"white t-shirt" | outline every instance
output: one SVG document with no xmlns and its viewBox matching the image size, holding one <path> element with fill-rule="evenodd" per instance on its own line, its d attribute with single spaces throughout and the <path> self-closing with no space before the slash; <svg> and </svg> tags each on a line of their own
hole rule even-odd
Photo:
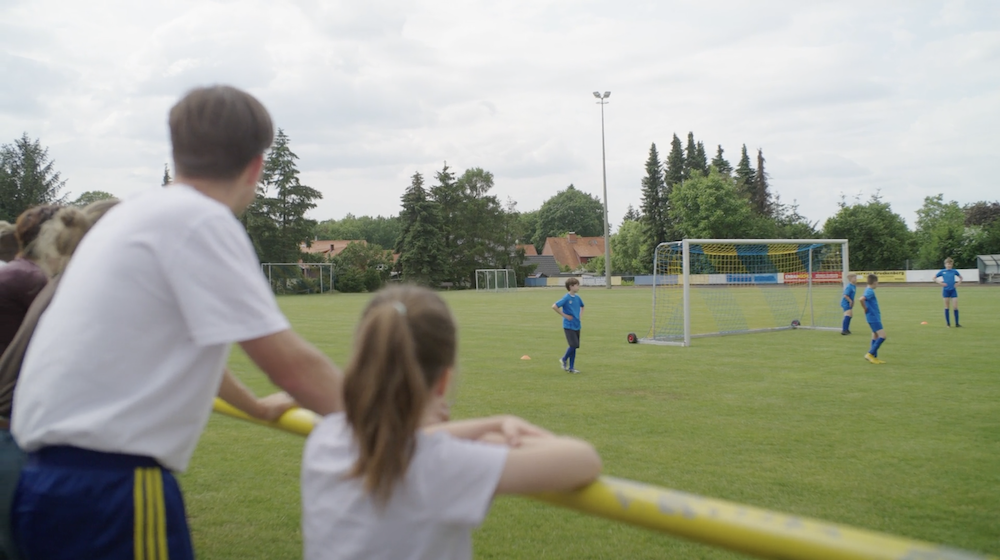
<svg viewBox="0 0 1000 560">
<path fill-rule="evenodd" d="M 328 416 L 313 430 L 306 444 L 302 469 L 303 537 L 306 560 L 390 559 L 407 560 L 466 560 L 472 557 L 471 531 L 484 521 L 505 464 L 508 450 L 503 446 L 458 439 L 444 433 L 418 434 L 415 454 L 403 480 L 398 483 L 384 509 L 379 509 L 364 488 L 362 478 L 345 478 L 356 462 L 357 454 L 350 427 L 343 412 Z"/>
<path fill-rule="evenodd" d="M 250 340 L 290 328 L 259 269 L 259 264 L 247 233 L 228 207 L 183 184 L 163 189 L 153 189 L 116 206 L 85 236 L 64 274 L 50 306 L 42 316 L 28 348 L 15 393 L 12 432 L 21 447 L 30 452 L 49 445 L 71 445 L 92 450 L 150 456 L 169 469 L 184 471 L 210 414 L 232 342 Z"/>
</svg>

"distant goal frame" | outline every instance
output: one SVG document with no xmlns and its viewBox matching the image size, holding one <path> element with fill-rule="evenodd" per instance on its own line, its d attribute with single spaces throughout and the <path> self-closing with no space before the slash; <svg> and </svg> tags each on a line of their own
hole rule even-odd
<svg viewBox="0 0 1000 560">
<path fill-rule="evenodd" d="M 261 264 L 261 272 L 267 280 L 271 291 L 277 295 L 312 293 L 311 289 L 303 291 L 290 290 L 287 284 L 290 280 L 299 280 L 289 276 L 281 278 L 275 278 L 274 271 L 280 267 L 297 268 L 302 277 L 303 285 L 309 285 L 304 280 L 309 277 L 308 270 L 314 269 L 319 271 L 316 280 L 319 294 L 333 292 L 335 283 L 334 268 L 333 263 L 286 263 L 268 262 Z M 277 289 L 277 282 L 285 280 L 286 285 L 284 289 Z"/>
<path fill-rule="evenodd" d="M 702 333 L 693 333 L 691 317 L 692 299 L 691 247 L 710 245 L 744 245 L 748 246 L 775 245 L 839 245 L 840 265 L 838 269 L 841 290 L 847 286 L 850 268 L 849 257 L 849 240 L 845 239 L 687 239 L 679 241 L 660 243 L 654 251 L 652 320 L 649 334 L 636 342 L 646 344 L 687 347 L 691 345 L 691 339 L 794 329 L 841 330 L 833 327 L 815 325 L 814 281 L 819 271 L 813 268 L 814 258 L 810 247 L 806 270 L 790 273 L 772 272 L 777 275 L 805 274 L 805 282 L 795 282 L 805 284 L 809 321 L 805 321 L 806 309 L 802 310 L 801 319 L 796 319 L 785 325 L 776 325 L 764 328 Z M 681 284 L 682 291 L 683 333 L 670 336 L 669 341 L 657 336 L 657 307 L 658 287 Z M 678 275 L 661 275 L 660 254 L 663 247 L 679 247 L 681 252 L 682 269 Z M 675 276 L 673 284 L 666 281 L 668 276 Z M 709 276 L 708 272 L 699 274 L 703 276 Z M 752 276 L 757 273 L 751 272 L 746 274 Z M 663 284 L 657 284 L 662 278 Z"/>
<path fill-rule="evenodd" d="M 477 292 L 503 292 L 516 290 L 517 286 L 516 274 L 514 270 L 510 269 L 476 269 L 475 274 L 475 287 Z"/>
</svg>

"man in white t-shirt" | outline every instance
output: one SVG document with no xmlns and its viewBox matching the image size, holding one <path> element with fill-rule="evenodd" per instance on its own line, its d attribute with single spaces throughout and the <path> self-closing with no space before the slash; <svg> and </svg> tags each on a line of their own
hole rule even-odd
<svg viewBox="0 0 1000 560">
<path fill-rule="evenodd" d="M 194 558 L 181 495 L 172 471 L 185 470 L 219 391 L 231 342 L 238 342 L 251 359 L 278 385 L 305 407 L 324 415 L 341 410 L 341 374 L 327 357 L 291 330 L 261 273 L 253 247 L 237 217 L 253 201 L 265 151 L 273 141 L 273 125 L 265 108 L 253 96 L 229 86 L 194 89 L 171 109 L 169 120 L 176 173 L 175 185 L 126 200 L 107 214 L 82 241 L 30 343 L 15 393 L 11 432 L 30 458 L 22 474 L 12 512 L 15 537 L 27 558 Z"/>
</svg>

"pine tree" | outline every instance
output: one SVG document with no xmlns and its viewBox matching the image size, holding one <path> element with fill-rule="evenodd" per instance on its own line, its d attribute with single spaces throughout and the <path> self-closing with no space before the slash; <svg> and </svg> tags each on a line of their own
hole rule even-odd
<svg viewBox="0 0 1000 560">
<path fill-rule="evenodd" d="M 446 264 L 446 258 L 443 249 L 442 217 L 439 204 L 430 198 L 423 186 L 423 178 L 419 173 L 415 173 L 412 178 L 410 187 L 406 190 L 402 198 L 403 209 L 400 214 L 403 224 L 403 230 L 396 248 L 400 255 L 398 263 L 404 280 L 425 285 L 436 286 L 440 284 Z"/>
<path fill-rule="evenodd" d="M 642 180 L 642 221 L 644 241 L 649 248 L 655 247 L 659 243 L 667 240 L 666 216 L 669 209 L 666 198 L 666 188 L 662 168 L 655 145 L 652 143 L 647 161 L 645 165 L 646 175 Z"/>
<path fill-rule="evenodd" d="M 735 171 L 737 190 L 743 195 L 749 199 L 754 180 L 755 174 L 753 167 L 752 169 L 745 143 L 741 151 L 741 157 Z"/>
<path fill-rule="evenodd" d="M 164 172 L 161 187 L 165 187 L 171 184 L 173 180 L 170 173 L 168 164 L 164 163 Z"/>
<path fill-rule="evenodd" d="M 758 148 L 757 163 L 757 168 L 753 177 L 752 187 L 750 190 L 750 200 L 751 206 L 756 214 L 767 217 L 772 217 L 773 213 L 773 203 L 771 195 L 769 191 L 768 176 L 764 168 L 764 158 L 762 154 L 762 150 Z"/>
<path fill-rule="evenodd" d="M 683 178 L 686 179 L 691 178 L 694 167 L 697 163 L 697 147 L 694 139 L 693 132 L 689 132 L 687 138 L 687 142 L 684 153 L 685 160 L 682 167 L 683 171 Z"/>
<path fill-rule="evenodd" d="M 39 140 L 32 140 L 25 132 L 20 139 L 15 140 L 13 144 L 0 146 L 0 219 L 13 223 L 21 213 L 29 208 L 42 204 L 63 203 L 64 197 L 59 197 L 59 191 L 64 188 L 66 182 L 54 168 L 54 162 L 49 160 L 48 149 L 42 147 Z"/>
<path fill-rule="evenodd" d="M 671 143 L 671 150 L 666 160 L 665 173 L 666 196 L 668 197 L 672 187 L 681 183 L 685 178 L 684 167 L 685 169 L 685 158 L 681 142 L 675 133 Z"/>
<path fill-rule="evenodd" d="M 459 220 L 459 216 L 464 199 L 461 186 L 456 183 L 455 176 L 445 161 L 442 170 L 436 173 L 435 177 L 438 184 L 431 187 L 429 195 L 439 206 L 443 237 L 443 251 L 446 256 L 446 269 L 443 274 L 445 278 L 454 282 L 459 281 L 455 276 L 455 267 L 451 265 L 456 262 L 458 255 L 456 239 L 460 237 L 460 229 L 462 225 Z"/>
<path fill-rule="evenodd" d="M 631 204 L 627 207 L 627 211 L 623 217 L 623 222 L 633 221 L 637 222 L 641 221 L 642 216 Z"/>
<path fill-rule="evenodd" d="M 703 142 L 697 141 L 694 160 L 690 164 L 690 168 L 693 176 L 707 176 L 708 172 L 708 162 Z"/>
<path fill-rule="evenodd" d="M 275 141 L 266 158 L 260 181 L 261 191 L 257 195 L 262 198 L 257 210 L 262 212 L 275 224 L 277 237 L 274 244 L 262 258 L 272 262 L 296 262 L 300 254 L 300 245 L 311 241 L 316 221 L 305 217 L 305 213 L 316 206 L 315 200 L 322 198 L 322 193 L 311 187 L 302 184 L 299 179 L 299 172 L 295 162 L 299 157 L 290 150 L 288 137 L 280 127 Z"/>
<path fill-rule="evenodd" d="M 722 146 L 718 144 L 717 155 L 712 159 L 711 163 L 721 175 L 728 177 L 732 174 L 733 169 L 731 165 L 724 157 Z"/>
</svg>

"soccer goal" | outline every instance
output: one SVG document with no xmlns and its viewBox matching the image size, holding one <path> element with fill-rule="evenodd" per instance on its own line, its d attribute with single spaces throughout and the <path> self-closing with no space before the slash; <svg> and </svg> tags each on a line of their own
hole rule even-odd
<svg viewBox="0 0 1000 560">
<path fill-rule="evenodd" d="M 289 294 L 324 293 L 334 290 L 333 263 L 261 263 L 262 270 L 270 285 L 273 292 L 278 295 Z"/>
<path fill-rule="evenodd" d="M 847 240 L 758 240 L 695 239 L 661 244 L 656 248 L 654 260 L 652 323 L 649 334 L 639 342 L 657 344 L 689 346 L 692 338 L 781 330 L 797 328 L 840 330 L 842 311 L 839 305 L 849 269 Z"/>
<path fill-rule="evenodd" d="M 476 291 L 492 291 L 496 292 L 516 289 L 516 280 L 515 271 L 508 269 L 476 269 Z"/>
</svg>

